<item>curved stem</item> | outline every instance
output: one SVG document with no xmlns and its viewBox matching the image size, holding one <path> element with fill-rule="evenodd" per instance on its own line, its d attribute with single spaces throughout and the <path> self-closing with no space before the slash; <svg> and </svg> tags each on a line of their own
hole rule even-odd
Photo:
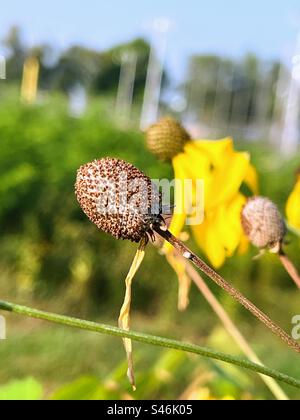
<svg viewBox="0 0 300 420">
<path fill-rule="evenodd" d="M 223 324 L 228 333 L 244 353 L 252 362 L 263 365 L 263 363 L 256 354 L 255 352 L 231 319 L 228 314 L 215 296 L 211 291 L 201 276 L 188 261 L 185 260 L 186 272 L 193 281 Z M 262 380 L 273 394 L 277 400 L 289 400 L 289 398 L 274 379 L 260 374 Z"/>
<path fill-rule="evenodd" d="M 188 352 L 228 363 L 247 369 L 254 372 L 260 373 L 300 389 L 300 380 L 294 378 L 270 368 L 233 356 L 196 345 L 182 342 L 175 340 L 137 332 L 124 330 L 113 326 L 97 323 L 70 317 L 51 313 L 23 306 L 4 301 L 0 301 L 0 310 L 8 311 L 13 313 L 27 316 L 33 318 L 43 320 L 62 325 L 81 329 L 93 332 L 101 333 L 124 338 L 128 338 L 143 343 Z"/>
<path fill-rule="evenodd" d="M 277 336 L 291 348 L 300 354 L 300 345 L 280 327 L 250 301 L 245 296 L 232 286 L 209 266 L 206 263 L 190 250 L 168 230 L 164 230 L 159 226 L 154 229 L 162 238 L 166 240 L 184 257 L 189 260 L 219 286 L 250 312 L 266 326 Z"/>
<path fill-rule="evenodd" d="M 279 258 L 283 266 L 287 272 L 290 276 L 293 281 L 294 281 L 296 285 L 300 290 L 300 277 L 298 272 L 296 268 L 292 262 L 286 254 L 282 251 L 278 254 L 279 256 Z"/>
</svg>

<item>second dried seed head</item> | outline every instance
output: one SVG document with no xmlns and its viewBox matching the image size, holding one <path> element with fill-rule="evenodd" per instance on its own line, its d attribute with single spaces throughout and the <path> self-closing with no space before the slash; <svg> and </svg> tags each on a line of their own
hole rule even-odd
<svg viewBox="0 0 300 420">
<path fill-rule="evenodd" d="M 243 229 L 252 244 L 261 249 L 268 249 L 275 252 L 279 252 L 281 248 L 286 231 L 285 223 L 276 205 L 270 200 L 264 197 L 254 197 L 249 199 L 242 210 L 241 218 Z"/>
</svg>

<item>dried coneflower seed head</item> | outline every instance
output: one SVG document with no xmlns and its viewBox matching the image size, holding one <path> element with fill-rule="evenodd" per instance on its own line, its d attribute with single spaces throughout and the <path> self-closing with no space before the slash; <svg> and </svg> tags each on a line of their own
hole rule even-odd
<svg viewBox="0 0 300 420">
<path fill-rule="evenodd" d="M 102 230 L 118 239 L 128 239 L 134 242 L 138 242 L 149 233 L 152 234 L 152 225 L 163 221 L 160 215 L 161 207 L 161 197 L 156 187 L 149 178 L 138 169 L 132 165 L 124 161 L 111 158 L 103 158 L 81 166 L 78 171 L 75 188 L 77 199 L 84 212 L 97 227 Z"/>
<path fill-rule="evenodd" d="M 286 232 L 285 223 L 276 205 L 268 199 L 263 197 L 255 197 L 248 200 L 242 211 L 241 218 L 243 229 L 245 233 L 248 237 L 252 244 L 261 249 L 267 248 L 271 250 L 279 251 Z"/>
<path fill-rule="evenodd" d="M 149 150 L 157 157 L 162 160 L 170 160 L 179 153 L 183 151 L 184 144 L 190 140 L 190 136 L 180 123 L 171 117 L 165 117 L 155 124 L 149 127 L 146 132 L 146 143 Z"/>
</svg>

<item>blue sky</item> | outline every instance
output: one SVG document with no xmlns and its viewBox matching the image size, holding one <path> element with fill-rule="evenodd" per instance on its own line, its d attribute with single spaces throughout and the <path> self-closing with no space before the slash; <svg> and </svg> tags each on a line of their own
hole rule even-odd
<svg viewBox="0 0 300 420">
<path fill-rule="evenodd" d="M 167 61 L 173 68 L 175 74 L 182 70 L 189 54 L 213 52 L 231 56 L 238 56 L 250 51 L 267 58 L 279 57 L 292 51 L 298 29 L 300 30 L 300 0 L 254 0 L 250 1 L 234 0 L 172 0 L 153 0 L 149 1 L 135 0 L 112 0 L 104 1 L 87 0 L 83 1 L 69 0 L 54 0 L 41 2 L 36 0 L 9 0 L 1 7 L 0 20 L 0 38 L 4 35 L 12 24 L 19 24 L 24 30 L 24 34 L 30 43 L 48 41 L 63 49 L 74 42 L 103 49 L 139 35 L 150 37 L 150 21 L 156 17 L 166 17 L 172 20 L 172 27 L 168 36 L 168 50 Z"/>
</svg>

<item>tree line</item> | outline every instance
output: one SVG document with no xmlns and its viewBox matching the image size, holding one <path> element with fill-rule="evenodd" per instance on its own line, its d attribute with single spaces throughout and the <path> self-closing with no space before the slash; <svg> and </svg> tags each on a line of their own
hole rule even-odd
<svg viewBox="0 0 300 420">
<path fill-rule="evenodd" d="M 185 81 L 179 86 L 172 87 L 185 97 L 187 105 L 186 112 L 204 122 L 212 119 L 236 122 L 248 124 L 262 116 L 266 120 L 270 120 L 274 115 L 276 104 L 277 87 L 282 69 L 280 62 L 275 60 L 267 62 L 261 60 L 253 54 L 248 54 L 240 59 L 225 58 L 215 55 L 196 55 L 190 56 Z M 39 59 L 40 65 L 39 88 L 50 91 L 59 91 L 67 93 L 80 83 L 89 94 L 116 94 L 118 87 L 123 55 L 133 52 L 137 58 L 133 91 L 135 99 L 141 99 L 144 91 L 151 47 L 148 41 L 142 38 L 138 38 L 126 43 L 123 43 L 104 51 L 99 51 L 78 45 L 74 45 L 59 53 L 50 45 L 37 45 L 29 48 L 24 42 L 20 28 L 15 26 L 11 28 L 2 43 L 8 52 L 7 59 L 7 81 L 14 83 L 19 82 L 22 76 L 24 59 L 29 56 L 34 56 Z M 170 84 L 173 69 L 164 69 L 162 87 L 165 90 Z"/>
</svg>

